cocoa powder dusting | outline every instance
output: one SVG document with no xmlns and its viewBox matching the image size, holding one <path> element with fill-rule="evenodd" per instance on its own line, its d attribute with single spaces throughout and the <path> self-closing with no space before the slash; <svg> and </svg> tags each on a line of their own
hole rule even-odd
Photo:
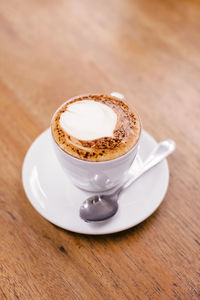
<svg viewBox="0 0 200 300">
<path fill-rule="evenodd" d="M 77 158 L 85 160 L 94 161 L 103 161 L 113 159 L 118 157 L 128 152 L 137 142 L 139 138 L 141 131 L 141 125 L 139 117 L 135 111 L 124 102 L 114 97 L 103 95 L 89 95 L 75 98 L 68 102 L 64 103 L 60 110 L 58 110 L 55 117 L 52 122 L 52 130 L 53 136 L 57 144 L 67 153 Z M 60 115 L 66 111 L 68 105 L 74 102 L 82 100 L 91 100 L 101 102 L 109 106 L 114 110 L 117 115 L 117 122 L 116 127 L 113 133 L 113 137 L 105 137 L 97 139 L 85 141 L 74 138 L 76 137 L 71 136 L 61 128 L 60 123 Z"/>
</svg>

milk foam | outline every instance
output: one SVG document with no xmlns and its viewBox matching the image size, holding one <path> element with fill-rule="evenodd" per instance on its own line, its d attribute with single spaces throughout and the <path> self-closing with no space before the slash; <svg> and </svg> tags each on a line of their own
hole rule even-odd
<svg viewBox="0 0 200 300">
<path fill-rule="evenodd" d="M 78 139 L 83 140 L 92 140 L 105 137 L 113 137 L 113 133 L 117 122 L 117 115 L 114 110 L 105 104 L 96 101 L 90 100 L 81 100 L 83 101 L 78 101 L 68 105 L 66 111 L 61 114 L 60 119 L 60 124 L 63 130 L 67 132 L 70 135 Z"/>
</svg>

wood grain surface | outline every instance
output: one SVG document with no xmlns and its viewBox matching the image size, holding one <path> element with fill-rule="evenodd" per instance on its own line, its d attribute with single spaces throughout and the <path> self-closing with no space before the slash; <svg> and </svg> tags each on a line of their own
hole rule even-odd
<svg viewBox="0 0 200 300">
<path fill-rule="evenodd" d="M 187 299 L 200 299 L 200 267 L 200 196 L 199 180 L 200 173 L 200 2 L 196 0 L 115 0 L 85 1 L 61 0 L 13 0 L 0 2 L 0 299 L 45 299 L 93 299 Z M 170 184 L 165 200 L 157 211 L 148 219 L 136 227 L 118 234 L 103 236 L 86 236 L 65 231 L 48 222 L 35 211 L 25 196 L 21 179 L 21 168 L 25 154 L 34 139 L 49 125 L 52 114 L 65 99 L 87 92 L 106 92 L 119 91 L 136 107 L 142 118 L 144 128 L 158 140 L 170 137 L 177 142 L 177 150 L 169 159 L 170 173 Z"/>
</svg>

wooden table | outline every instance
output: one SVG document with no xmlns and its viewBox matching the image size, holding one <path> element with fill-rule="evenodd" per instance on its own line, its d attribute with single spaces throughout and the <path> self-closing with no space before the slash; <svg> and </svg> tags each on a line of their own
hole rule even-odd
<svg viewBox="0 0 200 300">
<path fill-rule="evenodd" d="M 175 1 L 142 0 L 58 1 L 13 0 L 0 2 L 0 12 L 0 188 L 0 299 L 79 299 L 180 299 L 199 299 L 200 223 L 199 179 L 200 173 L 200 2 L 195 0 Z M 25 196 L 21 179 L 21 169 L 24 156 L 33 141 L 49 124 L 52 114 L 65 99 L 83 93 L 120 91 L 134 104 L 142 117 L 144 128 L 158 140 L 170 137 L 177 142 L 177 151 L 168 159 L 171 173 L 169 189 L 162 205 L 151 217 L 136 227 L 121 233 L 104 236 L 86 236 L 65 231 L 48 222 L 35 211 Z"/>
</svg>

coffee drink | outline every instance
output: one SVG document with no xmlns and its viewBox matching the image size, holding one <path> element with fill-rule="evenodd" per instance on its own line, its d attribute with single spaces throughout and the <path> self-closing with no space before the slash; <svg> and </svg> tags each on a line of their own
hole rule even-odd
<svg viewBox="0 0 200 300">
<path fill-rule="evenodd" d="M 53 117 L 51 125 L 52 134 L 55 141 L 60 148 L 68 154 L 74 157 L 82 160 L 98 162 L 112 160 L 125 154 L 131 150 L 138 142 L 141 132 L 141 121 L 136 111 L 126 103 L 116 97 L 104 95 L 87 95 L 71 99 L 64 103 L 56 112 Z"/>
</svg>

